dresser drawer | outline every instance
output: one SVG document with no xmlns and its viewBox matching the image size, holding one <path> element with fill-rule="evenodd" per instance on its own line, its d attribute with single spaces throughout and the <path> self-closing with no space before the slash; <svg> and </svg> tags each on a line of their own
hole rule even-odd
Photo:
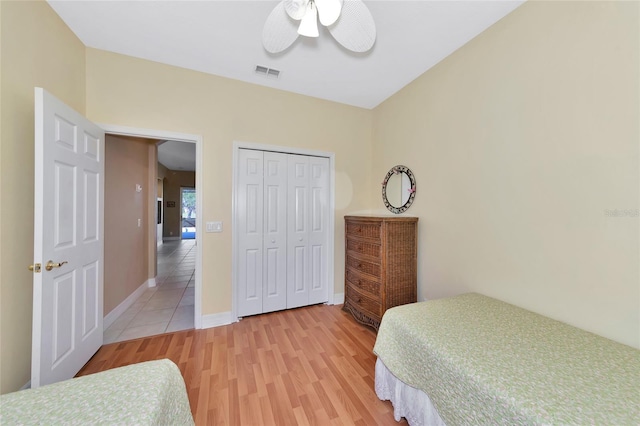
<svg viewBox="0 0 640 426">
<path fill-rule="evenodd" d="M 355 287 L 364 293 L 370 294 L 373 298 L 379 300 L 380 294 L 380 283 L 370 279 L 364 278 L 357 273 L 347 267 L 346 274 L 347 286 Z"/>
<path fill-rule="evenodd" d="M 346 237 L 355 236 L 363 238 L 371 239 L 380 240 L 380 235 L 381 223 L 349 222 L 346 222 Z"/>
<path fill-rule="evenodd" d="M 365 273 L 371 275 L 375 277 L 379 277 L 381 269 L 379 264 L 372 262 L 362 260 L 358 259 L 347 253 L 346 260 L 346 266 L 351 268 L 357 271 Z"/>
<path fill-rule="evenodd" d="M 347 236 L 346 245 L 346 250 L 365 255 L 378 259 L 380 258 L 381 254 L 381 245 L 379 244 L 367 242 L 361 240 L 349 238 Z"/>
<path fill-rule="evenodd" d="M 381 303 L 377 300 L 371 298 L 358 291 L 353 287 L 349 287 L 347 294 L 347 303 L 357 309 L 364 314 L 378 321 L 381 319 Z"/>
</svg>

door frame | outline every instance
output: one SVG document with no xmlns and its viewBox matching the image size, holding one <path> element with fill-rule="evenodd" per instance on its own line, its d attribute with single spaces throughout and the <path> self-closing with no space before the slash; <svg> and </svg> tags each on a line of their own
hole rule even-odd
<svg viewBox="0 0 640 426">
<path fill-rule="evenodd" d="M 96 123 L 108 134 L 124 136 L 158 139 L 172 140 L 181 142 L 196 143 L 196 149 L 196 229 L 202 229 L 202 200 L 203 190 L 202 167 L 203 163 L 202 156 L 202 151 L 203 139 L 201 135 L 174 132 L 152 129 L 137 128 L 110 124 Z M 196 264 L 195 273 L 194 324 L 194 329 L 201 329 L 203 324 L 202 315 L 202 232 L 196 232 Z M 156 235 L 156 225 L 155 221 L 148 221 L 152 222 L 153 230 L 153 235 Z"/>
<path fill-rule="evenodd" d="M 232 281 L 232 301 L 231 322 L 237 322 L 239 318 L 237 314 L 238 297 L 237 292 L 238 278 L 236 270 L 238 262 L 237 250 L 239 242 L 238 226 L 236 226 L 237 196 L 239 185 L 237 174 L 237 168 L 240 149 L 247 149 L 303 155 L 329 158 L 329 194 L 328 243 L 328 251 L 327 255 L 328 261 L 327 269 L 328 285 L 328 305 L 334 305 L 335 279 L 334 275 L 335 245 L 335 153 L 331 152 L 284 146 L 272 145 L 240 141 L 234 141 L 232 151 L 232 271 L 231 275 Z"/>
</svg>

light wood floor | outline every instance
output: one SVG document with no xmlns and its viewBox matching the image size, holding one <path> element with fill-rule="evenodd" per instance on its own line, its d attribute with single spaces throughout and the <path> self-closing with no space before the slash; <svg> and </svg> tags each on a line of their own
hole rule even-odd
<svg viewBox="0 0 640 426">
<path fill-rule="evenodd" d="M 103 346 L 78 374 L 80 376 L 138 362 L 166 358 L 173 360 L 179 367 L 185 381 L 192 412 L 197 425 L 392 425 L 405 424 L 394 422 L 391 403 L 378 400 L 374 390 L 374 371 L 375 357 L 372 352 L 376 336 L 372 330 L 358 324 L 338 306 L 317 305 L 308 307 L 245 318 L 238 323 L 210 329 L 182 331 Z"/>
</svg>

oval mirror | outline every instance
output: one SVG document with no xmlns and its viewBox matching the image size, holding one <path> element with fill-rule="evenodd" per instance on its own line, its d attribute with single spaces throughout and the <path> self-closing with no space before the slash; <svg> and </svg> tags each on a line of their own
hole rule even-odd
<svg viewBox="0 0 640 426">
<path fill-rule="evenodd" d="M 396 214 L 402 213 L 410 207 L 415 197 L 416 191 L 416 184 L 414 175 L 408 167 L 401 165 L 397 165 L 390 169 L 386 175 L 382 184 L 382 195 L 383 201 L 388 210 Z"/>
</svg>

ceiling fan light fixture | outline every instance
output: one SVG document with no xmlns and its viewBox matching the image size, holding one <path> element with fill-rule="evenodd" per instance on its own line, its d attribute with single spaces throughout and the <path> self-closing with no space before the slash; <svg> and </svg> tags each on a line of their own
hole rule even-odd
<svg viewBox="0 0 640 426">
<path fill-rule="evenodd" d="M 376 37 L 376 29 L 374 19 L 363 0 L 282 0 L 272 11 L 266 20 L 263 31 L 263 46 L 270 53 L 279 53 L 290 47 L 299 35 L 315 38 L 319 37 L 318 21 L 325 26 L 336 41 L 343 47 L 351 51 L 359 53 L 369 51 L 375 43 Z"/>
<path fill-rule="evenodd" d="M 308 37 L 319 37 L 318 24 L 318 12 L 315 4 L 313 0 L 311 0 L 308 4 L 306 12 L 302 19 L 299 27 L 297 32 L 301 35 Z"/>
</svg>

